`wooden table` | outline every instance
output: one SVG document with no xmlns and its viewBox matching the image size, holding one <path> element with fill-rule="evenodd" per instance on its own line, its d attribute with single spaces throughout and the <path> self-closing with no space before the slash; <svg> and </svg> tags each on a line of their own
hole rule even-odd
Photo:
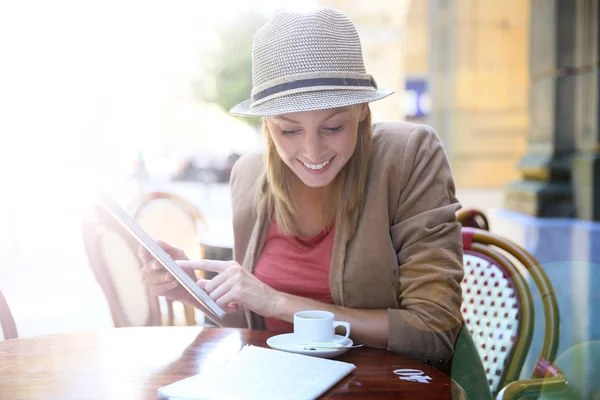
<svg viewBox="0 0 600 400">
<path fill-rule="evenodd" d="M 229 360 L 246 344 L 268 347 L 265 342 L 272 332 L 236 329 L 188 327 L 144 327 L 140 328 L 119 328 L 102 331 L 56 334 L 10 340 L 0 342 L 0 399 L 13 400 L 48 399 L 74 400 L 95 399 L 157 399 L 157 388 L 190 376 Z M 336 359 L 356 364 L 357 369 L 327 393 L 323 398 L 334 399 L 343 397 L 377 399 L 460 399 L 457 387 L 449 377 L 422 362 L 390 352 L 362 347 L 350 350 Z M 402 380 L 393 372 L 398 369 L 419 369 L 432 378 L 428 384 Z"/>
</svg>

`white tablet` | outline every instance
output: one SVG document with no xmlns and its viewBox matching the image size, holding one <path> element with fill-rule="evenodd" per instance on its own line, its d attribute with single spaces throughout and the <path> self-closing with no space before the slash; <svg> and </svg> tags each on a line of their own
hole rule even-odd
<svg viewBox="0 0 600 400">
<path fill-rule="evenodd" d="M 138 242 L 147 249 L 149 253 L 168 270 L 188 292 L 208 310 L 221 320 L 226 315 L 225 311 L 203 290 L 199 287 L 189 275 L 178 265 L 174 261 L 133 219 L 126 211 L 122 209 L 116 201 L 106 194 L 99 195 L 99 202 L 108 213 Z"/>
</svg>

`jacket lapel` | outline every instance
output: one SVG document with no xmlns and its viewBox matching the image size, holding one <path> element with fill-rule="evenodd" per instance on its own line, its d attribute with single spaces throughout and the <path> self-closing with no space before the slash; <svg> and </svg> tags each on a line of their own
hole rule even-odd
<svg viewBox="0 0 600 400">
<path fill-rule="evenodd" d="M 341 226 L 339 215 L 336 219 L 336 227 L 330 267 L 329 280 L 329 284 L 332 297 L 334 301 L 337 305 L 344 306 L 345 302 L 344 296 L 343 277 L 344 271 L 347 240 L 346 234 L 343 230 L 338 228 Z"/>
</svg>

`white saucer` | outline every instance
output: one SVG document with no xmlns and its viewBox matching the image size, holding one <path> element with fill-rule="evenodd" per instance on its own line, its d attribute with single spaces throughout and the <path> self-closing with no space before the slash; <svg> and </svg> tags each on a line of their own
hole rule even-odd
<svg viewBox="0 0 600 400">
<path fill-rule="evenodd" d="M 324 358 L 331 358 L 345 353 L 349 348 L 329 349 L 306 350 L 307 344 L 298 343 L 292 332 L 287 334 L 282 334 L 270 337 L 266 342 L 271 348 L 282 351 L 306 355 Z M 353 346 L 353 341 L 349 338 L 342 342 L 343 336 L 335 335 L 336 343 L 331 343 L 331 346 L 335 346 L 336 344 L 340 344 L 344 346 Z M 326 346 L 330 344 L 323 343 L 322 346 Z M 318 344 L 313 343 L 313 345 L 318 346 Z"/>
</svg>

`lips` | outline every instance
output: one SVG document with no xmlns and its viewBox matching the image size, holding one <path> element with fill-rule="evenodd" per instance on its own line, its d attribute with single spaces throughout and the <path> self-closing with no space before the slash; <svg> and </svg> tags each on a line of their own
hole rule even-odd
<svg viewBox="0 0 600 400">
<path fill-rule="evenodd" d="M 310 164 L 303 162 L 304 165 L 308 168 L 314 170 L 320 170 L 330 163 L 331 160 L 328 160 L 320 164 Z"/>
<path fill-rule="evenodd" d="M 335 156 L 330 159 L 322 163 L 316 164 L 306 163 L 302 161 L 298 160 L 305 170 L 312 174 L 321 174 L 327 171 L 332 164 L 332 162 L 335 157 Z"/>
</svg>

